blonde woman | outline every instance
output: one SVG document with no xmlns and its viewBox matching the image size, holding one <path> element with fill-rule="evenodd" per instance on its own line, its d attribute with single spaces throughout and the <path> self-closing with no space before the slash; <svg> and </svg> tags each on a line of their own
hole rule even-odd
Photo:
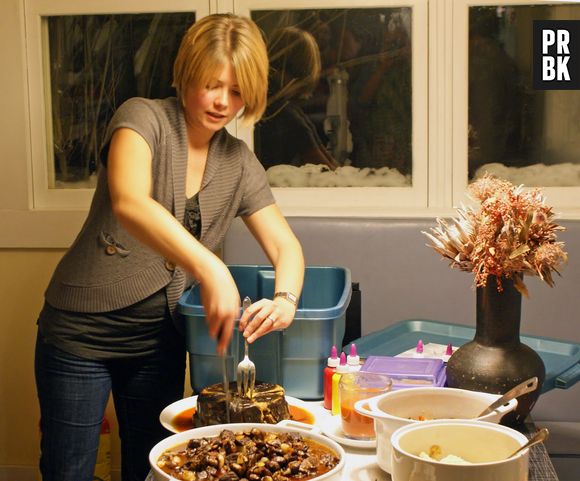
<svg viewBox="0 0 580 481">
<path fill-rule="evenodd" d="M 268 67 L 266 48 L 259 30 L 251 20 L 228 14 L 207 16 L 193 25 L 184 36 L 173 68 L 177 98 L 154 100 L 135 98 L 124 103 L 115 114 L 108 129 L 97 187 L 88 217 L 73 245 L 60 262 L 47 289 L 45 305 L 40 315 L 35 367 L 41 414 L 41 472 L 45 481 L 92 481 L 100 426 L 109 394 L 113 395 L 121 436 L 123 481 L 144 481 L 148 471 L 148 451 L 166 434 L 157 419 L 161 409 L 183 396 L 185 350 L 174 313 L 180 294 L 195 282 L 199 282 L 210 335 L 218 340 L 218 351 L 223 354 L 230 341 L 234 320 L 240 315 L 240 298 L 235 282 L 223 262 L 214 253 L 234 218 L 240 215 L 275 267 L 275 298 L 256 300 L 239 322 L 249 343 L 274 329 L 286 328 L 292 322 L 303 283 L 304 265 L 301 247 L 275 203 L 262 166 L 247 146 L 227 133 L 225 125 L 240 114 L 247 123 L 257 121 L 265 110 Z"/>
</svg>

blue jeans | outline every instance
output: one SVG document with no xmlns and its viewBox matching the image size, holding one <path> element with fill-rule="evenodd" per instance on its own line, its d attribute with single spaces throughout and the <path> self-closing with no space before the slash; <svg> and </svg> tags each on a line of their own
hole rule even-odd
<svg viewBox="0 0 580 481">
<path fill-rule="evenodd" d="M 182 398 L 185 367 L 185 350 L 172 348 L 147 357 L 98 361 L 85 359 L 66 353 L 43 341 L 42 335 L 38 334 L 36 343 L 35 374 L 41 413 L 41 452 L 40 467 L 43 481 L 92 481 L 99 442 L 100 429 L 109 396 L 112 390 L 121 441 L 122 481 L 144 481 L 149 471 L 148 455 L 150 450 L 157 442 L 171 434 L 162 427 L 159 421 L 159 413 L 169 404 Z"/>
</svg>

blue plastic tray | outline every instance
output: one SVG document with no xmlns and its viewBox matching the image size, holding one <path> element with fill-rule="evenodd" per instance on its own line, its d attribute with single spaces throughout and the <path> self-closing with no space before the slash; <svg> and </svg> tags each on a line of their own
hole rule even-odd
<svg viewBox="0 0 580 481">
<path fill-rule="evenodd" d="M 404 351 L 415 347 L 420 338 L 424 343 L 432 342 L 445 345 L 451 343 L 455 346 L 460 346 L 474 338 L 475 328 L 461 325 L 422 319 L 411 319 L 397 322 L 393 325 L 355 340 L 358 352 L 361 357 L 373 355 L 394 356 Z M 539 337 L 520 335 L 521 341 L 536 351 L 543 360 L 546 370 L 546 377 L 542 389 L 542 394 L 554 388 L 567 389 L 574 385 L 580 378 L 580 344 Z"/>
</svg>

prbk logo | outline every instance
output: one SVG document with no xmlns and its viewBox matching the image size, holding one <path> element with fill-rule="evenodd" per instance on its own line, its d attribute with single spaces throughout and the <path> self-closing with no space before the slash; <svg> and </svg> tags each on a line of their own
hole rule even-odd
<svg viewBox="0 0 580 481">
<path fill-rule="evenodd" d="M 533 83 L 534 89 L 543 90 L 565 90 L 580 89 L 580 20 L 552 20 L 548 21 L 533 21 Z"/>
</svg>

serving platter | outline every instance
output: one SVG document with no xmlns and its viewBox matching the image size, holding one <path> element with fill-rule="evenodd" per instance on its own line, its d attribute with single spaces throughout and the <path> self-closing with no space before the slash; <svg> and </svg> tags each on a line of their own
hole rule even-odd
<svg viewBox="0 0 580 481">
<path fill-rule="evenodd" d="M 173 433 L 177 433 L 194 428 L 191 418 L 197 405 L 197 395 L 179 400 L 165 407 L 160 414 L 159 419 L 164 428 Z M 287 402 L 294 420 L 308 424 L 317 424 L 317 418 L 309 405 L 305 402 L 297 398 L 290 396 L 285 396 Z"/>
</svg>

